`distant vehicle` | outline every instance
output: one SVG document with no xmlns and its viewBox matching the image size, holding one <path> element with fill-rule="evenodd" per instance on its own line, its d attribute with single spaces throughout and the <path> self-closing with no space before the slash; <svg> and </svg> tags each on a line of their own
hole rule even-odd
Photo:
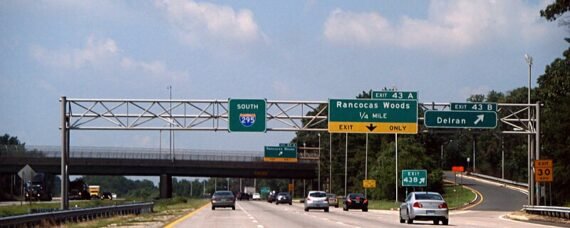
<svg viewBox="0 0 570 228">
<path fill-rule="evenodd" d="M 267 202 L 271 203 L 276 200 L 276 195 L 275 191 L 273 191 L 269 193 L 267 197 Z"/>
<path fill-rule="evenodd" d="M 103 192 L 101 195 L 101 199 L 103 200 L 107 199 L 109 200 L 113 200 L 113 194 L 110 192 Z"/>
<path fill-rule="evenodd" d="M 100 190 L 100 186 L 98 185 L 90 185 L 88 186 L 90 198 L 93 199 L 101 199 Z"/>
<path fill-rule="evenodd" d="M 400 223 L 404 223 L 407 219 L 407 224 L 412 224 L 414 220 L 432 220 L 435 225 L 439 224 L 439 221 L 441 221 L 443 225 L 448 225 L 449 219 L 448 206 L 443 197 L 439 193 L 435 192 L 410 192 L 404 201 L 400 206 L 399 215 Z"/>
<path fill-rule="evenodd" d="M 234 194 L 230 191 L 217 191 L 212 195 L 211 202 L 212 206 L 212 210 L 215 210 L 216 207 L 231 207 L 233 211 L 234 209 L 235 211 L 235 199 Z"/>
<path fill-rule="evenodd" d="M 343 209 L 344 211 L 348 211 L 350 209 L 360 209 L 364 212 L 368 212 L 368 201 L 363 194 L 359 193 L 349 193 L 344 200 L 343 205 Z"/>
<path fill-rule="evenodd" d="M 335 194 L 329 193 L 327 193 L 328 200 L 329 202 L 329 206 L 335 206 L 333 207 L 337 208 L 339 207 L 339 203 L 337 199 Z"/>
<path fill-rule="evenodd" d="M 309 191 L 309 192 L 304 202 L 304 211 L 309 211 L 309 209 L 324 209 L 325 212 L 329 212 L 329 204 L 326 192 L 322 191 Z"/>
<path fill-rule="evenodd" d="M 68 195 L 69 199 L 74 200 L 90 199 L 91 197 L 89 192 L 88 185 L 82 180 L 84 179 L 77 179 L 75 180 L 70 182 L 69 187 L 69 193 Z"/>
<path fill-rule="evenodd" d="M 255 194 L 255 187 L 251 186 L 246 186 L 245 185 L 244 190 L 243 192 L 248 194 L 250 197 L 254 192 Z"/>
<path fill-rule="evenodd" d="M 277 206 L 280 203 L 289 203 L 287 204 L 292 205 L 292 198 L 288 192 L 280 192 L 277 194 L 276 201 Z"/>
<path fill-rule="evenodd" d="M 237 194 L 237 199 L 240 200 L 250 200 L 250 196 L 251 197 L 248 193 L 242 192 L 241 192 Z"/>
<path fill-rule="evenodd" d="M 27 181 L 24 186 L 24 190 L 25 200 L 31 201 L 32 200 L 51 201 L 52 199 L 52 195 L 50 190 L 49 189 L 49 185 L 44 173 L 38 173 L 33 177 L 31 181 Z"/>
<path fill-rule="evenodd" d="M 260 193 L 253 193 L 252 198 L 252 200 L 261 200 L 261 196 Z"/>
</svg>

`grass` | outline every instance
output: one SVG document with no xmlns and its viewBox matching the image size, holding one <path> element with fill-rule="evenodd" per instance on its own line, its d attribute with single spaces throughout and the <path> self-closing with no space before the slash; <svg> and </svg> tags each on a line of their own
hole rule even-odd
<svg viewBox="0 0 570 228">
<path fill-rule="evenodd" d="M 5 206 L 0 206 L 0 217 L 12 216 L 17 215 L 28 214 L 33 209 L 60 209 L 60 202 L 47 203 L 41 202 L 43 203 L 33 202 L 24 202 L 21 206 L 20 204 Z M 69 204 L 70 207 L 74 207 L 85 208 L 103 206 L 124 204 L 128 202 L 121 200 L 83 200 L 79 201 L 70 201 Z"/>
<path fill-rule="evenodd" d="M 463 187 L 464 186 L 451 185 L 447 185 L 443 187 L 445 192 L 444 195 L 443 195 L 450 209 L 457 208 L 469 203 L 470 202 L 475 198 L 475 194 L 470 190 Z"/>
<path fill-rule="evenodd" d="M 67 227 L 78 227 L 82 228 L 87 227 L 124 226 L 161 227 L 193 210 L 197 209 L 210 202 L 208 199 L 191 199 L 180 197 L 176 197 L 171 199 L 155 200 L 155 205 L 152 213 L 137 215 L 117 216 L 109 218 L 104 218 L 82 223 L 69 224 Z"/>
</svg>

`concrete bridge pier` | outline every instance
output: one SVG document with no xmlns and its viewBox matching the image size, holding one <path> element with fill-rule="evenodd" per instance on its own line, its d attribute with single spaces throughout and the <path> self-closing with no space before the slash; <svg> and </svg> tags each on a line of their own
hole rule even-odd
<svg viewBox="0 0 570 228">
<path fill-rule="evenodd" d="M 161 199 L 172 198 L 172 175 L 166 174 L 161 174 L 160 177 L 159 189 L 160 191 L 160 197 Z"/>
</svg>

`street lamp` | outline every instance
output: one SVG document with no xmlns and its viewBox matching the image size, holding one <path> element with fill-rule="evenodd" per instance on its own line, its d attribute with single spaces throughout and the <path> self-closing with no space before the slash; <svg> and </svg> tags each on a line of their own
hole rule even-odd
<svg viewBox="0 0 570 228">
<path fill-rule="evenodd" d="M 529 205 L 534 205 L 533 198 L 534 200 L 534 179 L 532 174 L 531 163 L 534 161 L 533 156 L 531 148 L 531 136 L 529 133 L 527 136 L 527 152 L 528 162 L 527 166 L 528 178 L 529 193 L 530 193 L 528 201 Z M 524 55 L 526 63 L 527 61 L 528 67 L 528 85 L 527 94 L 528 108 L 527 112 L 528 124 L 530 127 L 531 112 L 530 108 L 531 96 L 531 71 L 533 62 L 533 58 L 527 54 Z"/>
<path fill-rule="evenodd" d="M 318 190 L 320 191 L 321 184 L 320 181 L 320 160 L 321 144 L 321 135 L 322 134 L 318 133 L 318 160 L 319 158 L 318 163 Z"/>
</svg>

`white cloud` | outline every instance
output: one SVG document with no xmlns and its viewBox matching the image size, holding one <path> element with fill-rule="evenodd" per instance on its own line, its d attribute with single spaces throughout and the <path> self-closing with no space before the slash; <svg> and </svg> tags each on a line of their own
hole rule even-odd
<svg viewBox="0 0 570 228">
<path fill-rule="evenodd" d="M 66 68 L 73 68 L 78 69 L 90 65 L 96 65 L 106 61 L 112 58 L 118 54 L 119 50 L 114 40 L 110 39 L 97 40 L 93 37 L 88 37 L 85 47 L 81 49 L 63 50 L 50 51 L 42 47 L 33 47 L 31 51 L 33 56 L 37 61 L 50 66 Z"/>
<path fill-rule="evenodd" d="M 527 40 L 534 40 L 547 35 L 547 29 L 542 26 L 538 13 L 541 6 L 529 6 L 520 0 L 500 1 L 478 1 L 464 0 L 458 1 L 432 0 L 429 7 L 427 19 L 416 19 L 405 16 L 401 17 L 399 23 L 391 22 L 380 14 L 376 12 L 354 12 L 337 9 L 331 12 L 324 24 L 324 36 L 329 42 L 344 45 L 356 45 L 369 47 L 386 46 L 396 46 L 406 48 L 427 48 L 444 51 L 459 50 L 474 46 L 482 42 L 501 38 Z"/>
<path fill-rule="evenodd" d="M 70 69 L 79 70 L 87 67 L 102 68 L 112 68 L 127 71 L 139 72 L 156 77 L 168 77 L 174 79 L 180 79 L 187 75 L 185 72 L 181 72 L 169 70 L 167 66 L 163 62 L 155 60 L 146 62 L 134 59 L 122 53 L 114 40 L 109 38 L 103 39 L 99 39 L 92 37 L 88 37 L 84 48 L 65 50 L 51 50 L 41 47 L 33 47 L 30 54 L 39 62 L 48 66 L 65 69 Z"/>
<path fill-rule="evenodd" d="M 156 5 L 160 8 L 165 10 L 169 22 L 174 25 L 182 40 L 187 43 L 193 45 L 200 45 L 207 43 L 213 45 L 222 43 L 227 44 L 242 44 L 255 42 L 263 38 L 263 35 L 254 19 L 252 12 L 247 9 L 235 10 L 231 7 L 204 2 L 195 2 L 191 0 L 157 0 Z"/>
</svg>

